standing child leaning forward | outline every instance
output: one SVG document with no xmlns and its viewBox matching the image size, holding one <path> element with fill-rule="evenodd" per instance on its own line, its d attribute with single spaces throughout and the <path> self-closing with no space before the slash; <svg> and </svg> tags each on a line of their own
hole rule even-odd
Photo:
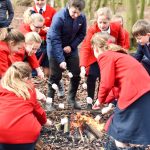
<svg viewBox="0 0 150 150">
<path fill-rule="evenodd" d="M 101 81 L 99 86 L 98 101 L 93 105 L 99 106 L 105 103 L 107 97 L 109 93 L 114 87 L 118 88 L 118 99 L 116 108 L 114 112 L 114 115 L 111 122 L 108 130 L 108 134 L 112 137 L 115 142 L 116 146 L 122 149 L 131 150 L 135 150 L 132 146 L 130 148 L 131 144 L 146 145 L 150 145 L 150 129 L 149 131 L 150 124 L 150 120 L 147 114 L 150 114 L 150 108 L 149 110 L 150 102 L 150 78 L 146 71 L 139 62 L 135 60 L 132 56 L 128 55 L 124 49 L 114 44 L 108 44 L 104 39 L 100 37 L 99 33 L 95 33 L 91 40 L 94 54 L 97 59 L 101 74 Z M 106 147 L 108 147 L 112 150 L 112 145 L 107 145 L 106 143 Z"/>
</svg>

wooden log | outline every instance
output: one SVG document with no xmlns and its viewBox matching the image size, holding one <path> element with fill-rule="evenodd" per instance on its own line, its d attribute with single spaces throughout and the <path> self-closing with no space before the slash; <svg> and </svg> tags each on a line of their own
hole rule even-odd
<svg viewBox="0 0 150 150">
<path fill-rule="evenodd" d="M 94 141 L 96 138 L 96 136 L 91 132 L 87 129 L 84 129 L 84 133 L 86 134 L 88 139 L 90 143 Z"/>
<path fill-rule="evenodd" d="M 89 126 L 89 131 L 91 131 L 97 138 L 101 138 L 103 135 L 103 131 L 98 129 L 98 128 L 94 126 L 91 124 L 87 124 L 88 128 Z"/>
<path fill-rule="evenodd" d="M 66 121 L 68 122 L 64 124 L 64 133 L 69 133 L 70 131 L 70 121 L 69 117 L 66 117 L 68 121 Z"/>
</svg>

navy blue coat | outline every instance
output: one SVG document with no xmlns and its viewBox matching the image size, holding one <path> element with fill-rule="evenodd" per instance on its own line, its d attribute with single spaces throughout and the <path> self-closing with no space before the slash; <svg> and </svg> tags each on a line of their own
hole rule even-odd
<svg viewBox="0 0 150 150">
<path fill-rule="evenodd" d="M 65 57 L 69 56 L 78 55 L 78 50 L 77 48 L 84 38 L 86 33 L 86 18 L 84 14 L 82 14 L 76 19 L 75 20 L 70 17 L 69 12 L 67 8 L 64 8 L 62 9 L 54 15 L 50 28 L 47 34 L 47 53 L 49 57 L 54 57 L 58 63 L 65 61 Z M 70 52 L 72 53 L 66 54 L 63 50 L 63 48 L 66 46 L 71 46 L 72 51 Z"/>
<path fill-rule="evenodd" d="M 8 27 L 10 24 L 14 16 L 14 11 L 10 0 L 0 0 L 0 28 Z M 8 16 L 7 14 L 8 12 Z"/>
<path fill-rule="evenodd" d="M 140 45 L 139 43 L 138 48 L 135 54 L 134 53 L 134 57 L 140 62 L 143 61 L 149 65 L 150 65 L 150 48 L 147 44 L 143 45 Z"/>
</svg>

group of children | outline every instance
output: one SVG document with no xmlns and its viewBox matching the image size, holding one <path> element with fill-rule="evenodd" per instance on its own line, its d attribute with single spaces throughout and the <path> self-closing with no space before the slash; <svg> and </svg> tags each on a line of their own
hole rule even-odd
<svg viewBox="0 0 150 150">
<path fill-rule="evenodd" d="M 149 107 L 150 91 L 150 40 L 150 23 L 145 20 L 139 20 L 133 25 L 132 32 L 138 43 L 138 49 L 132 57 L 128 52 L 130 45 L 128 32 L 123 27 L 123 20 L 121 16 L 112 17 L 110 9 L 106 7 L 98 9 L 96 13 L 96 21 L 86 30 L 86 17 L 82 12 L 85 7 L 85 0 L 69 0 L 66 7 L 57 12 L 53 8 L 46 4 L 46 0 L 34 0 L 35 6 L 27 10 L 24 14 L 24 20 L 20 27 L 20 31 L 10 28 L 0 28 L 0 76 L 1 80 L 0 91 L 0 120 L 4 120 L 0 125 L 0 150 L 21 150 L 33 150 L 40 133 L 41 125 L 45 125 L 49 126 L 52 124 L 50 120 L 46 118 L 46 114 L 37 101 L 36 91 L 30 80 L 30 75 L 35 73 L 43 79 L 45 75 L 49 76 L 48 93 L 48 97 L 54 100 L 55 92 L 52 86 L 54 83 L 61 86 L 62 72 L 67 69 L 71 72 L 73 76 L 70 80 L 69 88 L 67 98 L 68 103 L 75 109 L 82 109 L 76 99 L 76 95 L 81 78 L 87 78 L 87 98 L 92 100 L 93 109 L 98 109 L 106 103 L 110 103 L 116 99 L 117 104 L 109 125 L 108 133 L 114 141 L 115 148 L 107 143 L 105 149 L 108 150 L 108 146 L 110 150 L 124 149 L 128 150 L 137 149 L 130 146 L 133 145 L 150 145 L 150 131 L 149 133 L 150 120 L 147 115 L 150 113 Z M 98 77 L 100 82 L 99 86 L 98 99 L 94 104 L 95 86 Z M 78 56 L 78 45 L 82 42 L 79 52 Z M 29 65 L 23 62 L 28 61 Z M 41 65 L 43 69 L 39 66 Z"/>
</svg>

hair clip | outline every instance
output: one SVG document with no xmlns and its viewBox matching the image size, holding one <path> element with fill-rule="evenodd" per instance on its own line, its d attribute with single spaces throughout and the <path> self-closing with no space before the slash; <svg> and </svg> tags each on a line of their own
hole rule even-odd
<svg viewBox="0 0 150 150">
<path fill-rule="evenodd" d="M 14 28 L 12 27 L 8 27 L 7 30 L 8 33 L 12 31 L 11 30 Z"/>
<path fill-rule="evenodd" d="M 34 10 L 30 10 L 31 15 L 36 13 Z"/>
<path fill-rule="evenodd" d="M 12 66 L 17 70 L 19 69 L 13 64 Z"/>
</svg>

